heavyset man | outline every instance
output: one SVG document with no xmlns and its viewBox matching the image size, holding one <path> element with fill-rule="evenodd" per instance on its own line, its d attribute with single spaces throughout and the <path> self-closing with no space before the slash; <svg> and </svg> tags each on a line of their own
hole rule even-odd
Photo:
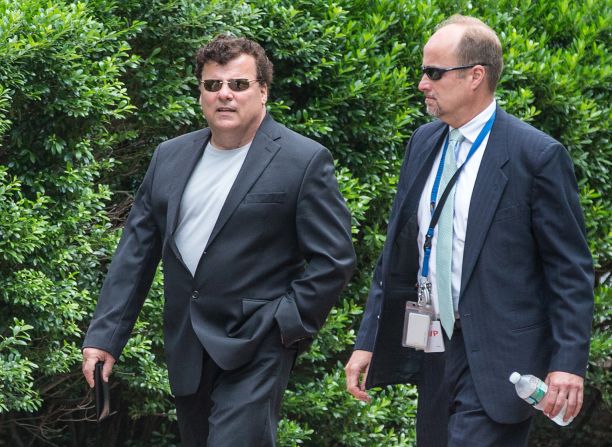
<svg viewBox="0 0 612 447">
<path fill-rule="evenodd" d="M 105 381 L 126 343 L 152 281 L 158 262 L 163 259 L 165 300 L 164 317 L 165 350 L 171 388 L 176 400 L 178 421 L 183 446 L 274 446 L 280 404 L 297 351 L 304 349 L 322 324 L 354 270 L 355 256 L 351 239 L 350 216 L 335 179 L 332 157 L 327 149 L 275 122 L 265 111 L 272 75 L 272 65 L 260 46 L 249 39 L 220 36 L 198 51 L 196 73 L 200 86 L 200 105 L 209 127 L 166 141 L 157 148 L 137 194 L 108 274 L 83 346 L 83 372 L 91 387 L 95 362 L 104 361 L 103 377 Z"/>
</svg>

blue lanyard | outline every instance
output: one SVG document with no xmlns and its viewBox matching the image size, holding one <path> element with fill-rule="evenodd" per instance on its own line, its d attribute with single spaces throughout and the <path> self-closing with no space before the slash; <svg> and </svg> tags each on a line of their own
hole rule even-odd
<svg viewBox="0 0 612 447">
<path fill-rule="evenodd" d="M 493 125 L 496 115 L 496 110 L 494 112 L 481 131 L 474 142 L 463 164 L 457 170 L 447 185 L 443 193 L 438 207 L 436 207 L 436 202 L 440 183 L 444 165 L 445 158 L 449 143 L 449 136 L 446 137 L 440 161 L 432 189 L 431 195 L 430 206 L 432 217 L 425 239 L 424 246 L 424 252 L 423 265 L 421 273 L 422 277 L 427 277 L 429 272 L 429 262 L 431 250 L 431 243 L 434 233 L 434 229 L 445 203 L 446 199 L 455 183 L 461 170 L 470 159 L 479 147 L 484 139 L 490 131 Z"/>
</svg>

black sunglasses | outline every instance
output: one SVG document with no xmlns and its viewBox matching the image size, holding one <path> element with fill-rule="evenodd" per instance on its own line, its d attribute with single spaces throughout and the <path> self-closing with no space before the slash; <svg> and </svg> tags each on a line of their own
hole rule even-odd
<svg viewBox="0 0 612 447">
<path fill-rule="evenodd" d="M 451 67 L 447 68 L 443 68 L 428 66 L 423 66 L 422 71 L 430 80 L 435 81 L 440 80 L 446 72 L 465 69 L 471 68 L 478 65 L 486 66 L 491 64 L 483 63 L 476 63 L 474 64 Z"/>
<path fill-rule="evenodd" d="M 226 81 L 213 79 L 207 79 L 200 82 L 204 87 L 205 90 L 211 92 L 216 92 L 220 90 L 225 82 L 231 90 L 236 92 L 243 91 L 247 90 L 252 82 L 259 82 L 262 80 L 256 79 L 257 80 L 239 79 L 230 79 Z"/>
</svg>

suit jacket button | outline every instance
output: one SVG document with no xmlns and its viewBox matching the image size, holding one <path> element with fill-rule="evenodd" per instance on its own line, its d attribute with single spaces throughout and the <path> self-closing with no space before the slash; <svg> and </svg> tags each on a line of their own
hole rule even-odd
<svg viewBox="0 0 612 447">
<path fill-rule="evenodd" d="M 191 297 L 193 301 L 194 300 L 197 300 L 199 296 L 199 290 L 198 292 L 197 290 L 193 292 Z"/>
</svg>

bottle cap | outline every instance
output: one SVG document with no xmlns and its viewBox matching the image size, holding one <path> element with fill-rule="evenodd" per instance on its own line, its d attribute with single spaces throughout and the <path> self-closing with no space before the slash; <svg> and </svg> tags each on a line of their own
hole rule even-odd
<svg viewBox="0 0 612 447">
<path fill-rule="evenodd" d="M 521 377 L 521 375 L 517 372 L 513 372 L 509 378 L 509 381 L 514 384 L 518 383 Z"/>
</svg>

